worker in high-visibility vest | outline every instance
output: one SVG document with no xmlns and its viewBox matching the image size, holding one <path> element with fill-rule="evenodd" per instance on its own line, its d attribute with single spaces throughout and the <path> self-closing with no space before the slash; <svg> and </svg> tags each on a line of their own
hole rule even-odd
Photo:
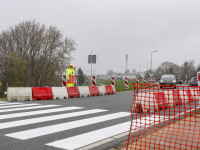
<svg viewBox="0 0 200 150">
<path fill-rule="evenodd" d="M 77 68 L 73 67 L 73 64 L 70 64 L 68 68 L 66 68 L 66 79 L 67 79 L 66 83 L 66 87 L 73 87 L 75 82 L 75 69 Z"/>
</svg>

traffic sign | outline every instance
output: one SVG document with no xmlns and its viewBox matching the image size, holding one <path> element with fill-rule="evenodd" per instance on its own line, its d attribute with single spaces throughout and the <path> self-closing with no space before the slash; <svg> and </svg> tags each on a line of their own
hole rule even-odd
<svg viewBox="0 0 200 150">
<path fill-rule="evenodd" d="M 90 65 L 92 60 L 92 64 L 96 64 L 96 55 L 88 55 L 88 62 Z M 92 56 L 92 57 L 91 58 L 91 56 Z"/>
</svg>

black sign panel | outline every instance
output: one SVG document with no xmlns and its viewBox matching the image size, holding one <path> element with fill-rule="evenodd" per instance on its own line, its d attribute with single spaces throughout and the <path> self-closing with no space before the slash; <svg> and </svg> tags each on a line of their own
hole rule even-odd
<svg viewBox="0 0 200 150">
<path fill-rule="evenodd" d="M 96 55 L 92 55 L 92 64 L 96 64 Z M 91 55 L 88 55 L 88 63 L 91 64 Z"/>
</svg>

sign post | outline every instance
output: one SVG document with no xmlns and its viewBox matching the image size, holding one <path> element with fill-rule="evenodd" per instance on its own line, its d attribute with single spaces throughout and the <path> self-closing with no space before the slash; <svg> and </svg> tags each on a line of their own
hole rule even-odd
<svg viewBox="0 0 200 150">
<path fill-rule="evenodd" d="M 197 72 L 198 85 L 199 87 L 200 85 L 200 72 Z"/>
<path fill-rule="evenodd" d="M 92 63 L 91 64 L 91 83 L 90 83 L 92 86 L 92 64 L 96 64 L 96 55 L 94 55 L 92 54 L 93 52 L 92 50 L 91 53 L 91 55 L 88 55 L 88 64 Z"/>
</svg>

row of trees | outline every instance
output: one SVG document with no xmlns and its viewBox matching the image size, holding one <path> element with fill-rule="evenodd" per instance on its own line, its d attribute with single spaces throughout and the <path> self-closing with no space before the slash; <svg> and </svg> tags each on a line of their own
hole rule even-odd
<svg viewBox="0 0 200 150">
<path fill-rule="evenodd" d="M 0 34 L 0 82 L 2 83 L 1 92 L 1 96 L 3 95 L 3 91 L 6 91 L 7 86 L 43 86 L 52 84 L 56 85 L 61 83 L 60 81 L 60 77 L 62 73 L 69 64 L 73 58 L 71 54 L 76 50 L 76 44 L 74 40 L 68 37 L 64 38 L 62 32 L 53 26 L 49 26 L 49 27 L 34 20 L 30 21 L 24 21 L 16 25 L 10 26 L 7 30 L 3 30 Z"/>
<path fill-rule="evenodd" d="M 175 78 L 179 78 L 185 81 L 185 80 L 189 80 L 193 77 L 196 77 L 197 76 L 197 72 L 200 71 L 200 66 L 199 64 L 196 68 L 195 65 L 195 61 L 193 60 L 189 60 L 191 61 L 184 61 L 184 63 L 180 66 L 171 62 L 163 62 L 154 72 L 153 78 L 154 77 L 158 79 L 162 76 L 160 75 L 167 74 L 173 74 L 177 77 Z M 146 79 L 148 77 L 148 73 L 146 70 L 145 75 Z"/>
</svg>

